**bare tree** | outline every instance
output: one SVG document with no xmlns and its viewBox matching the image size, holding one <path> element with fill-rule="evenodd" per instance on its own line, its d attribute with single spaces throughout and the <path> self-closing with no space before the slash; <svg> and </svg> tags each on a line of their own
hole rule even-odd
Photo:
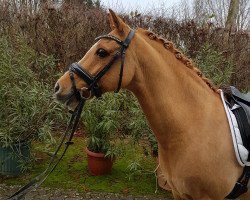
<svg viewBox="0 0 250 200">
<path fill-rule="evenodd" d="M 236 31 L 237 29 L 236 24 L 237 20 L 237 16 L 239 12 L 239 0 L 232 0 L 230 1 L 230 5 L 229 7 L 226 21 L 225 25 L 225 29 L 231 32 L 232 31 Z"/>
<path fill-rule="evenodd" d="M 203 22 L 207 20 L 212 16 L 213 20 L 217 26 L 221 27 L 225 27 L 226 29 L 234 31 L 239 30 L 245 30 L 250 28 L 250 1 L 248 0 L 201 0 L 193 0 L 193 15 L 196 22 Z"/>
<path fill-rule="evenodd" d="M 237 20 L 237 30 L 241 30 L 246 29 L 250 31 L 250 1 L 248 0 L 240 0 L 239 4 Z"/>
</svg>

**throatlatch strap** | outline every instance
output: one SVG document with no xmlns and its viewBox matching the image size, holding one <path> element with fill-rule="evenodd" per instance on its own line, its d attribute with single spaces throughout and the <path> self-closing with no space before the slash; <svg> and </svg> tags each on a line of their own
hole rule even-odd
<svg viewBox="0 0 250 200">
<path fill-rule="evenodd" d="M 121 63 L 119 77 L 118 86 L 115 92 L 118 93 L 121 87 L 123 75 L 123 71 L 125 59 L 125 52 L 127 48 L 128 48 L 131 41 L 134 36 L 135 32 L 134 30 L 131 30 L 129 34 L 123 43 L 121 49 Z"/>
</svg>

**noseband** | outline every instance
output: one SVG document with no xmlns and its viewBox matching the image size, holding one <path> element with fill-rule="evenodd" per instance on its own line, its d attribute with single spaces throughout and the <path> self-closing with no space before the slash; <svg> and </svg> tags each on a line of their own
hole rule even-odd
<svg viewBox="0 0 250 200">
<path fill-rule="evenodd" d="M 118 38 L 112 35 L 103 35 L 96 38 L 95 41 L 97 41 L 104 38 L 104 39 L 108 39 L 113 40 L 119 44 L 121 46 L 119 51 L 117 51 L 108 63 L 108 64 L 103 67 L 103 69 L 94 76 L 92 75 L 77 63 L 74 63 L 70 65 L 69 69 L 69 73 L 73 88 L 77 99 L 79 100 L 82 98 L 87 99 L 81 95 L 80 90 L 76 88 L 75 78 L 74 77 L 74 73 L 76 74 L 87 83 L 88 87 L 86 88 L 85 89 L 93 93 L 96 97 L 100 97 L 102 95 L 102 91 L 98 83 L 99 80 L 106 74 L 113 64 L 118 58 L 121 58 L 121 63 L 120 68 L 119 79 L 117 88 L 115 92 L 117 92 L 120 90 L 122 81 L 124 64 L 125 58 L 125 53 L 136 31 L 132 30 L 131 30 L 128 35 L 124 41 L 122 41 Z"/>
</svg>

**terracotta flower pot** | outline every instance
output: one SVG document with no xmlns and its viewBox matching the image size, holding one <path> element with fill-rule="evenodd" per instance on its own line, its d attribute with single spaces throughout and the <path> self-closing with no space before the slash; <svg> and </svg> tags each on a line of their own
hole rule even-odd
<svg viewBox="0 0 250 200">
<path fill-rule="evenodd" d="M 88 169 L 91 175 L 98 176 L 109 174 L 111 173 L 113 164 L 113 160 L 109 158 L 105 158 L 103 153 L 96 153 L 91 151 L 86 148 L 87 157 L 88 165 Z"/>
</svg>

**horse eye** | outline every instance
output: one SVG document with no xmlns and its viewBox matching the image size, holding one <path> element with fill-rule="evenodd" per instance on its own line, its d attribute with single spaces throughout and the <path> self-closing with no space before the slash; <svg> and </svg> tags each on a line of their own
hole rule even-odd
<svg viewBox="0 0 250 200">
<path fill-rule="evenodd" d="M 101 48 L 97 50 L 96 53 L 99 57 L 103 58 L 109 55 L 109 53 L 105 50 Z"/>
</svg>

